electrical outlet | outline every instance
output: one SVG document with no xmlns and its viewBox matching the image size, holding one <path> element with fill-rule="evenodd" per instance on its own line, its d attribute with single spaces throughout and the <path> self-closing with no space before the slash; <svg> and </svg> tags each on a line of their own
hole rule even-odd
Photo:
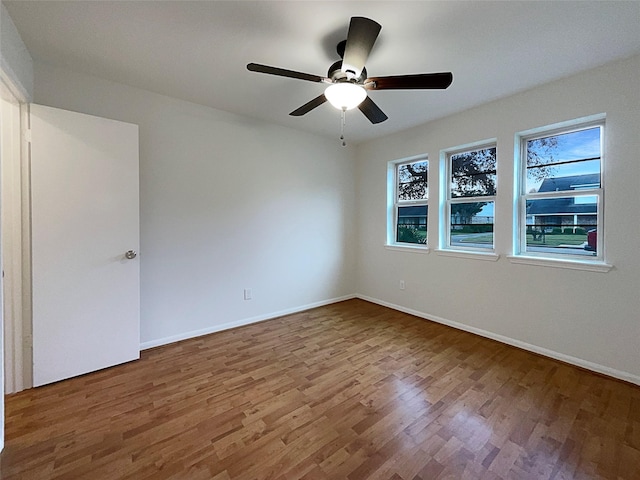
<svg viewBox="0 0 640 480">
<path fill-rule="evenodd" d="M 404 280 L 400 280 L 399 283 L 399 288 L 400 290 L 404 290 L 405 288 L 405 282 Z"/>
<path fill-rule="evenodd" d="M 251 300 L 252 298 L 252 290 L 250 289 L 244 289 L 244 300 Z"/>
</svg>

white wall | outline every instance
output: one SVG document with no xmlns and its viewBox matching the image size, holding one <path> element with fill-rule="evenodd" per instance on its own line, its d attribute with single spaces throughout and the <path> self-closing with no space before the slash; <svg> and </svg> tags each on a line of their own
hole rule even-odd
<svg viewBox="0 0 640 480">
<path fill-rule="evenodd" d="M 357 292 L 369 298 L 445 322 L 457 322 L 458 326 L 640 383 L 640 214 L 640 87 L 640 56 L 568 78 L 397 134 L 366 143 L 358 149 L 356 174 L 358 223 Z M 616 268 L 606 273 L 512 264 L 506 256 L 511 253 L 514 147 L 514 136 L 516 132 L 598 113 L 606 113 L 605 180 L 605 228 L 606 260 Z M 496 262 L 439 256 L 432 250 L 428 255 L 386 250 L 386 178 L 388 161 L 425 153 L 430 157 L 430 194 L 429 241 L 432 248 L 437 247 L 438 163 L 440 150 L 490 138 L 498 138 L 498 196 L 496 208 L 496 250 L 502 257 Z M 398 290 L 398 280 L 406 280 L 406 291 Z"/>
<path fill-rule="evenodd" d="M 354 160 L 351 151 L 330 140 L 178 100 L 96 78 L 35 63 L 35 102 L 52 106 L 134 123 L 140 125 L 141 263 L 141 341 L 145 347 L 313 305 L 347 295 L 353 292 Z M 243 300 L 243 289 L 252 288 L 253 300 Z"/>
</svg>

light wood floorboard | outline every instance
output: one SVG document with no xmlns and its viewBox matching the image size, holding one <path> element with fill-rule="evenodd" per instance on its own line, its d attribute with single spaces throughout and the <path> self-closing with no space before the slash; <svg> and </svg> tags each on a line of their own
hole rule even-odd
<svg viewBox="0 0 640 480">
<path fill-rule="evenodd" d="M 408 480 L 459 479 L 640 479 L 640 388 L 505 345 L 360 300 L 351 300 L 309 311 L 144 351 L 141 360 L 6 397 L 6 445 L 0 462 L 1 479 L 152 479 L 227 480 L 231 479 Z"/>
</svg>

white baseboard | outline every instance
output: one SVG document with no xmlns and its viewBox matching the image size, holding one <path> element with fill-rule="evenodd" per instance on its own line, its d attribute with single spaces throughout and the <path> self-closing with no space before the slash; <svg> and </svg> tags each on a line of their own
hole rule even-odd
<svg viewBox="0 0 640 480">
<path fill-rule="evenodd" d="M 470 326 L 464 324 L 421 312 L 364 295 L 356 294 L 354 297 L 425 319 L 494 340 L 509 345 L 513 346 L 570 364 L 598 373 L 625 381 L 633 384 L 640 385 L 640 376 L 608 367 L 582 359 L 564 354 L 508 337 Z"/>
<path fill-rule="evenodd" d="M 348 295 L 288 309 L 257 316 L 216 325 L 202 329 L 186 332 L 176 335 L 144 342 L 140 343 L 140 350 L 144 350 L 176 342 L 234 328 L 276 318 L 335 303 L 355 298 L 355 295 Z"/>
</svg>

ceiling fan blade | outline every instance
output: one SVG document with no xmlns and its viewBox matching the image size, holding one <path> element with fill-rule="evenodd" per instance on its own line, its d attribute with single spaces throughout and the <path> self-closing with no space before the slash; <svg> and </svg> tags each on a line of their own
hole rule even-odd
<svg viewBox="0 0 640 480">
<path fill-rule="evenodd" d="M 310 111 L 326 102 L 327 100 L 324 94 L 322 94 L 295 110 L 288 115 L 295 116 L 300 116 L 304 115 Z"/>
<path fill-rule="evenodd" d="M 379 33 L 381 29 L 381 25 L 370 19 L 363 17 L 352 17 L 350 23 L 341 70 L 344 72 L 352 71 L 356 78 L 360 76 Z"/>
<path fill-rule="evenodd" d="M 380 123 L 388 119 L 387 115 L 385 114 L 371 98 L 367 96 L 363 102 L 358 106 L 359 110 L 369 119 L 371 123 L 375 124 Z"/>
<path fill-rule="evenodd" d="M 274 75 L 303 80 L 314 82 L 331 82 L 326 77 L 289 70 L 270 66 L 253 63 L 247 64 L 247 69 L 250 71 Z"/>
<path fill-rule="evenodd" d="M 449 87 L 453 80 L 453 76 L 451 72 L 443 72 L 441 73 L 436 73 L 407 75 L 367 78 L 364 83 L 364 88 L 370 90 L 410 89 L 445 89 Z"/>
</svg>

